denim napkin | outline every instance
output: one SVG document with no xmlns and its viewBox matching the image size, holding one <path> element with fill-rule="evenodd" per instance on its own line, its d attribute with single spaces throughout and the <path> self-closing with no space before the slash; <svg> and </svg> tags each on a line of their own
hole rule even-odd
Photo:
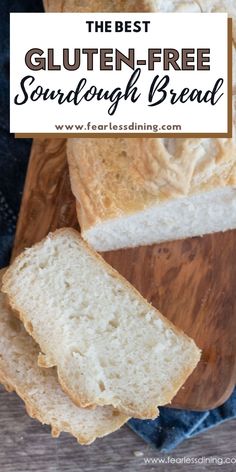
<svg viewBox="0 0 236 472">
<path fill-rule="evenodd" d="M 209 429 L 222 423 L 227 420 L 232 419 L 236 417 L 236 387 L 230 398 L 221 406 L 215 409 L 201 412 L 173 409 L 160 407 L 160 416 L 155 420 L 145 420 L 131 419 L 128 423 L 131 429 L 144 439 L 146 442 L 162 452 L 170 452 L 186 439 L 193 437 Z"/>
<path fill-rule="evenodd" d="M 0 54 L 0 145 L 1 152 L 0 157 L 0 268 L 8 265 L 15 231 L 17 217 L 19 209 L 31 145 L 31 140 L 15 139 L 9 132 L 9 113 L 8 109 L 9 93 L 9 12 L 42 12 L 43 8 L 41 0 L 21 0 L 15 1 L 1 0 L 0 5 L 0 16 L 1 20 L 0 33 L 0 43 L 2 47 Z M 236 416 L 236 388 L 228 401 L 220 407 L 209 411 L 200 412 L 172 409 L 161 407 L 159 418 L 153 421 L 132 419 L 128 423 L 131 429 L 144 439 L 148 443 L 155 447 L 160 451 L 165 452 L 171 451 L 183 441 Z"/>
</svg>

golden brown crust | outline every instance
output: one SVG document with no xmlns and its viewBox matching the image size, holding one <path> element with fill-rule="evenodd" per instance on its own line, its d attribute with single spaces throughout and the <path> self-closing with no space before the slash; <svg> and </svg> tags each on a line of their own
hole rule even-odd
<svg viewBox="0 0 236 472">
<path fill-rule="evenodd" d="M 97 417 L 102 419 L 101 424 L 94 416 L 95 425 L 94 430 L 84 432 L 80 426 L 80 413 L 78 408 L 78 421 L 73 424 L 63 420 L 63 415 L 66 411 L 67 406 L 71 409 L 70 401 L 65 396 L 64 407 L 62 414 L 62 418 L 50 415 L 45 408 L 41 408 L 41 402 L 37 394 L 32 396 L 32 386 L 31 379 L 26 377 L 30 369 L 32 376 L 32 381 L 37 382 L 40 391 L 40 380 L 45 381 L 45 375 L 40 373 L 36 363 L 38 347 L 26 333 L 20 321 L 11 316 L 11 311 L 5 307 L 4 300 L 5 295 L 0 292 L 0 321 L 2 328 L 2 334 L 0 364 L 0 383 L 2 383 L 7 391 L 11 392 L 15 391 L 25 404 L 26 411 L 31 417 L 51 426 L 53 437 L 58 437 L 61 432 L 65 431 L 73 435 L 80 444 L 89 444 L 99 437 L 108 434 L 122 426 L 129 418 L 122 415 L 116 410 L 108 408 L 108 414 L 101 415 L 101 408 Z M 50 396 L 50 389 L 53 389 L 56 399 L 59 391 L 59 401 L 61 401 L 61 392 L 54 373 L 52 369 L 48 376 L 48 383 L 44 386 L 49 388 L 49 401 L 53 401 Z M 26 378 L 24 381 L 23 369 L 21 378 L 16 374 L 17 365 L 14 360 L 15 353 L 19 353 L 19 367 L 21 372 L 21 367 L 25 369 Z M 2 276 L 6 269 L 0 270 L 0 286 Z M 91 415 L 89 415 L 89 421 L 91 421 Z M 14 345 L 10 347 L 10 342 Z M 76 416 L 76 408 L 74 412 Z M 12 358 L 12 352 L 14 353 Z M 83 415 L 83 421 L 85 420 Z"/>
<path fill-rule="evenodd" d="M 35 244 L 35 247 L 39 247 L 43 245 L 45 239 L 48 238 L 54 239 L 59 234 L 70 235 L 78 240 L 92 256 L 96 258 L 97 263 L 105 267 L 106 271 L 114 277 L 114 276 L 119 280 L 143 302 L 147 303 L 153 311 L 154 309 L 159 317 L 177 334 L 179 334 L 185 338 L 189 343 L 190 339 L 183 331 L 176 327 L 148 302 L 141 295 L 129 282 L 107 263 L 104 260 L 99 254 L 95 253 L 87 243 L 82 239 L 77 231 L 71 228 L 61 228 L 50 234 L 39 243 Z M 178 389 L 185 381 L 196 366 L 200 358 L 201 352 L 192 339 L 192 360 L 179 377 L 175 383 L 174 389 L 169 392 L 163 404 L 169 403 L 171 399 L 175 394 Z M 142 411 L 134 411 L 130 405 L 123 404 L 116 407 L 119 411 L 130 416 L 134 416 L 137 418 L 146 419 L 144 418 L 152 419 L 157 416 L 157 405 L 143 405 Z M 58 378 L 63 390 L 67 393 L 75 404 L 82 407 L 93 406 L 94 404 L 101 405 L 101 403 L 98 399 L 93 403 L 85 396 L 80 393 L 76 393 L 69 390 L 63 377 L 62 373 L 58 370 Z M 13 263 L 4 274 L 3 279 L 2 291 L 7 294 L 8 292 L 7 286 L 11 284 L 11 277 L 14 276 L 14 266 L 24 257 L 24 253 L 17 257 Z M 28 331 L 28 324 L 24 313 L 20 310 L 14 297 L 8 294 L 10 304 L 13 308 L 18 311 L 21 320 Z M 32 334 L 35 340 L 40 344 L 39 340 L 35 337 L 35 333 Z M 52 358 L 53 365 L 55 365 L 55 363 Z"/>
<path fill-rule="evenodd" d="M 14 392 L 14 388 L 13 387 L 10 383 L 9 380 L 6 379 L 6 376 L 4 376 L 3 372 L 0 371 L 0 382 L 8 393 L 10 393 Z"/>
<path fill-rule="evenodd" d="M 23 401 L 24 402 L 27 413 L 31 418 L 36 419 L 42 423 L 43 424 L 48 424 L 48 420 L 45 418 L 43 418 L 41 414 L 35 407 L 31 402 L 26 393 L 21 389 L 17 389 L 12 382 L 11 379 L 8 374 L 4 371 L 2 366 L 0 366 L 0 382 L 8 392 L 14 392 L 14 390 Z M 54 429 L 55 427 L 52 423 L 50 428 Z M 62 431 L 58 430 L 59 435 Z"/>
<path fill-rule="evenodd" d="M 208 149 L 209 140 L 205 139 L 185 140 L 169 140 L 171 146 L 175 143 L 177 150 L 173 153 L 168 151 L 165 147 L 162 139 L 144 140 L 134 139 L 121 142 L 117 140 L 93 140 L 85 138 L 78 141 L 71 140 L 68 150 L 72 188 L 77 200 L 77 210 L 82 232 L 101 222 L 124 215 L 129 215 L 165 200 L 183 195 L 188 195 L 203 191 L 207 191 L 220 186 L 235 185 L 236 181 L 235 158 L 236 152 L 235 141 L 224 139 L 211 140 L 212 150 Z M 234 55 L 236 44 L 236 8 L 234 0 L 93 0 L 44 0 L 45 10 L 51 12 L 55 11 L 62 12 L 133 11 L 176 11 L 209 12 L 226 11 L 233 19 L 233 35 Z M 121 157 L 122 153 L 126 154 L 125 162 Z"/>
<path fill-rule="evenodd" d="M 177 327 L 148 302 L 133 285 L 132 285 L 117 271 L 106 262 L 101 255 L 96 252 L 91 248 L 87 242 L 83 240 L 79 233 L 75 229 L 71 228 L 64 227 L 50 233 L 44 238 L 39 242 L 34 245 L 34 247 L 41 247 L 46 239 L 49 238 L 53 239 L 57 237 L 58 234 L 63 234 L 68 235 L 70 234 L 77 239 L 85 247 L 86 251 L 90 253 L 92 257 L 96 258 L 97 262 L 104 267 L 108 273 L 114 276 L 124 284 L 129 290 L 134 292 L 137 297 L 143 302 L 150 306 L 150 309 L 155 310 L 160 318 L 174 331 L 182 335 L 187 339 L 190 339 L 181 329 Z M 22 317 L 25 316 L 21 312 L 12 298 L 8 296 L 6 288 L 7 285 L 10 281 L 12 272 L 14 268 L 15 263 L 20 261 L 24 256 L 24 252 L 15 258 L 13 263 L 6 271 L 3 276 L 2 281 L 2 291 L 7 294 L 11 308 L 13 306 L 19 314 L 21 321 L 23 321 Z M 27 325 L 26 330 L 27 332 Z"/>
<path fill-rule="evenodd" d="M 156 419 L 159 415 L 159 411 L 157 407 L 153 408 L 145 409 L 145 412 L 143 411 L 139 413 L 133 404 L 129 404 L 127 407 L 124 405 L 120 405 L 116 408 L 119 412 L 130 417 L 133 417 L 141 419 Z M 59 382 L 63 391 L 68 395 L 75 405 L 82 408 L 86 408 L 93 409 L 97 407 L 98 403 L 93 403 L 89 402 L 87 398 L 80 393 L 76 395 L 68 389 L 67 385 L 64 379 L 63 380 L 63 375 L 60 374 L 58 370 L 57 371 Z M 102 404 L 99 402 L 99 406 L 105 406 L 107 403 Z"/>
<path fill-rule="evenodd" d="M 66 382 L 63 377 L 63 376 L 62 372 L 61 374 L 59 370 L 57 367 L 57 372 L 58 380 L 64 393 L 68 395 L 74 404 L 79 407 L 89 409 L 95 409 L 98 405 L 94 403 L 89 402 L 87 398 L 80 393 L 80 395 L 74 395 L 74 392 L 71 392 L 68 388 Z"/>
<path fill-rule="evenodd" d="M 19 397 L 23 400 L 27 413 L 31 418 L 36 419 L 41 423 L 51 426 L 51 434 L 53 438 L 58 438 L 61 432 L 64 432 L 64 429 L 59 427 L 57 423 L 49 422 L 48 417 L 44 416 L 39 409 L 37 409 L 28 396 L 26 391 L 17 388 L 12 384 L 11 380 L 8 375 L 2 369 L 0 366 L 0 382 L 4 387 L 7 391 L 11 393 L 15 391 Z M 103 436 L 114 431 L 112 430 L 105 432 L 101 427 L 101 430 L 97 432 L 97 435 L 85 436 L 84 434 L 78 433 L 75 436 L 75 432 L 72 429 L 67 431 L 76 438 L 78 443 L 82 445 L 88 445 L 92 443 L 96 438 L 96 437 Z M 120 424 L 120 428 L 129 418 L 128 417 L 123 419 Z"/>
<path fill-rule="evenodd" d="M 58 438 L 61 432 L 64 432 L 64 430 L 59 428 L 58 424 L 54 424 L 53 422 L 49 423 L 48 418 L 42 415 L 40 411 L 32 403 L 26 393 L 21 389 L 17 389 L 11 382 L 11 380 L 6 373 L 3 372 L 2 368 L 0 368 L 0 382 L 4 387 L 7 391 L 11 393 L 15 391 L 19 397 L 23 400 L 27 414 L 33 419 L 37 419 L 40 423 L 44 424 L 48 424 L 51 428 L 51 434 L 53 438 Z M 87 437 L 83 434 L 78 434 L 75 436 L 73 431 L 71 429 L 70 433 L 77 438 L 77 442 L 82 445 L 88 445 L 92 443 L 96 438 L 95 436 L 87 436 Z M 98 435 L 103 434 L 102 430 Z M 129 418 L 125 419 L 128 420 Z"/>
<path fill-rule="evenodd" d="M 236 186 L 236 144 L 235 137 L 231 139 L 224 138 L 206 139 L 172 139 L 168 140 L 153 138 L 100 138 L 68 139 L 67 151 L 72 189 L 78 203 L 77 210 L 81 227 L 83 232 L 97 224 L 110 219 L 129 215 L 168 200 L 212 190 L 219 187 Z"/>
<path fill-rule="evenodd" d="M 146 12 L 155 11 L 155 7 L 156 1 L 154 0 L 44 0 L 44 7 L 47 12 L 120 12 L 124 11 L 129 12 L 137 12 L 141 11 Z"/>
<path fill-rule="evenodd" d="M 55 364 L 52 359 L 48 356 L 40 352 L 38 356 L 38 366 L 44 368 L 50 368 L 55 367 Z"/>
</svg>

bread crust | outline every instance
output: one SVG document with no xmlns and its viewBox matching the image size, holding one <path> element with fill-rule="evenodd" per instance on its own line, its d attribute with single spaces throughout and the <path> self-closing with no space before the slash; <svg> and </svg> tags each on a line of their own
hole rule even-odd
<svg viewBox="0 0 236 472">
<path fill-rule="evenodd" d="M 63 423 L 63 419 L 55 418 L 51 421 L 49 416 L 40 408 L 40 403 L 37 407 L 37 398 L 32 399 L 28 392 L 27 381 L 24 386 L 23 383 L 18 381 L 17 376 L 14 377 L 14 369 L 9 368 L 8 357 L 4 347 L 0 360 L 0 382 L 9 393 L 15 391 L 25 404 L 26 410 L 29 416 L 38 420 L 43 424 L 48 424 L 51 428 L 52 437 L 58 437 L 60 433 L 66 431 L 75 437 L 80 444 L 90 444 L 98 437 L 104 436 L 116 430 L 124 424 L 130 417 L 122 415 L 116 410 L 109 409 L 106 425 L 106 415 L 104 415 L 104 420 L 97 428 L 95 434 L 85 434 L 79 431 L 79 414 L 78 417 L 78 423 L 76 430 L 68 421 L 65 428 L 59 424 Z M 37 346 L 31 339 L 29 345 L 29 336 L 23 330 L 20 321 L 15 319 L 10 310 L 5 304 L 3 299 L 4 295 L 0 292 L 0 322 L 7 326 L 6 331 L 9 332 L 10 325 L 12 329 L 12 336 L 11 342 L 14 344 L 14 338 L 19 335 L 24 346 L 27 352 L 35 358 L 37 353 Z M 53 373 L 53 380 L 49 375 L 49 388 L 54 386 L 56 379 Z M 0 270 L 0 285 L 3 273 L 6 269 Z M 31 368 L 36 367 L 34 358 Z M 4 338 L 6 332 L 2 331 L 2 337 Z M 67 403 L 69 399 L 65 398 L 65 408 Z M 36 371 L 36 380 L 38 375 Z"/>
<path fill-rule="evenodd" d="M 219 187 L 236 186 L 236 143 L 235 136 L 231 139 L 226 138 L 196 139 L 130 138 L 93 138 L 69 139 L 67 149 L 72 189 L 77 201 L 77 212 L 82 234 L 86 235 L 86 231 L 100 223 L 124 216 L 132 215 L 147 208 L 178 197 L 192 195 L 203 192 L 207 192 Z M 137 11 L 142 11 L 143 7 L 155 12 L 219 12 L 225 11 L 233 20 L 233 93 L 236 94 L 236 5 L 234 0 L 154 0 L 150 2 L 136 1 Z M 55 2 L 54 6 L 61 5 L 62 11 L 82 11 L 85 2 L 72 0 L 68 2 Z M 111 9 L 118 7 L 127 12 L 132 2 L 110 2 Z M 106 3 L 98 1 L 87 4 L 87 11 L 92 8 L 99 10 Z M 48 8 L 53 3 L 48 0 Z"/>
<path fill-rule="evenodd" d="M 74 238 L 78 239 L 80 243 L 84 246 L 86 251 L 94 258 L 96 258 L 97 263 L 103 266 L 107 272 L 125 285 L 128 290 L 133 292 L 141 301 L 147 303 L 153 311 L 154 307 L 145 300 L 142 296 L 127 280 L 108 264 L 104 260 L 99 254 L 95 253 L 87 243 L 82 239 L 77 231 L 71 228 L 61 228 L 50 234 L 34 247 L 41 247 L 46 238 L 54 239 L 60 234 L 67 236 L 71 235 Z M 40 345 L 40 340 L 38 340 L 34 333 L 30 332 L 29 325 L 26 314 L 20 309 L 14 296 L 9 294 L 8 287 L 11 287 L 11 278 L 14 277 L 14 271 L 15 265 L 25 256 L 21 253 L 15 260 L 3 276 L 3 280 L 2 291 L 7 294 L 11 307 L 19 313 L 20 320 L 22 321 L 26 329 Z M 196 366 L 200 359 L 201 352 L 192 339 L 192 359 L 188 366 L 184 368 L 182 373 L 176 381 L 174 386 L 168 393 L 163 401 L 163 405 L 169 403 L 180 387 L 185 382 L 187 378 Z M 145 405 L 145 401 L 142 410 L 138 411 L 129 404 L 123 403 L 113 406 L 121 412 L 130 416 L 134 416 L 141 419 L 153 419 L 158 415 L 157 405 Z M 62 388 L 70 397 L 76 405 L 84 407 L 93 406 L 94 404 L 103 406 L 104 404 L 97 397 L 93 403 L 81 392 L 72 392 L 68 387 L 64 378 L 63 374 L 57 366 L 58 378 Z M 190 338 L 181 330 L 173 325 L 173 323 L 164 317 L 159 311 L 155 309 L 159 316 L 169 328 L 170 328 L 177 334 L 181 334 L 189 343 Z M 53 365 L 56 365 L 55 359 L 51 359 Z"/>
<path fill-rule="evenodd" d="M 100 223 L 124 216 L 132 215 L 143 210 L 182 196 L 188 196 L 228 186 L 232 187 L 236 185 L 236 142 L 235 137 L 231 139 L 223 138 L 206 140 L 200 139 L 171 139 L 166 146 L 163 138 L 121 138 L 95 138 L 69 139 L 67 143 L 67 152 L 72 190 L 76 198 L 78 218 L 82 229 L 82 233 Z M 174 146 L 173 153 L 170 152 L 170 146 Z M 208 149 L 212 146 L 212 151 Z"/>
<path fill-rule="evenodd" d="M 49 425 L 51 428 L 51 434 L 53 438 L 59 438 L 60 434 L 64 432 L 64 429 L 59 427 L 58 422 L 49 422 L 48 418 L 42 414 L 40 410 L 36 408 L 34 404 L 30 400 L 28 396 L 26 391 L 18 388 L 12 383 L 11 379 L 6 372 L 3 371 L 2 367 L 0 367 L 0 382 L 9 393 L 16 392 L 19 397 L 23 400 L 27 413 L 31 418 L 36 419 L 41 423 Z M 68 432 L 77 439 L 77 442 L 82 445 L 88 445 L 95 441 L 96 437 L 103 437 L 111 433 L 116 430 L 128 421 L 129 417 L 123 418 L 118 425 L 114 423 L 115 425 L 105 432 L 103 428 L 94 435 L 89 436 L 80 433 L 75 435 L 75 433 L 72 429 Z"/>
<path fill-rule="evenodd" d="M 146 12 L 155 11 L 156 1 L 154 0 L 88 0 L 44 0 L 43 2 L 45 10 L 48 12 L 120 12 L 124 11 L 129 12 L 137 12 L 141 11 Z"/>
</svg>

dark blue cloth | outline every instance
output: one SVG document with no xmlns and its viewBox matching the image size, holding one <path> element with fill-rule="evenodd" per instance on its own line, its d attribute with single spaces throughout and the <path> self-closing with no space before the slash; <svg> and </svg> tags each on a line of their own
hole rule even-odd
<svg viewBox="0 0 236 472">
<path fill-rule="evenodd" d="M 8 1 L 0 1 L 0 14 L 2 22 L 0 29 L 0 43 L 2 47 L 0 55 L 0 68 L 1 72 L 0 83 L 0 147 L 1 151 L 0 160 L 0 268 L 8 264 L 15 231 L 15 226 L 20 204 L 31 144 L 30 140 L 15 139 L 9 132 L 8 100 L 9 90 L 9 49 L 8 12 L 34 12 L 42 11 L 42 3 L 38 0 L 30 0 Z M 197 412 L 165 408 L 160 408 L 160 417 L 156 420 L 150 421 L 133 419 L 128 422 L 129 426 L 147 442 L 163 452 L 169 452 L 185 439 L 192 437 L 228 419 L 236 417 L 236 389 L 232 396 L 224 405 L 211 411 Z"/>
<path fill-rule="evenodd" d="M 0 17 L 1 21 L 0 30 L 0 124 L 0 222 L 0 265 L 4 266 L 8 263 L 15 230 L 16 220 L 19 209 L 27 166 L 31 144 L 31 140 L 14 139 L 14 136 L 9 134 L 9 12 L 38 12 L 43 11 L 42 0 L 17 0 L 15 1 L 5 0 L 0 1 Z M 22 34 L 28 34 L 24 30 Z"/>
<path fill-rule="evenodd" d="M 195 436 L 225 421 L 236 417 L 236 388 L 230 398 L 221 406 L 212 410 L 202 412 L 188 411 L 160 407 L 160 416 L 155 420 L 144 420 L 132 419 L 128 423 L 132 430 L 139 434 L 145 441 L 162 452 L 170 452 L 184 440 Z"/>
</svg>

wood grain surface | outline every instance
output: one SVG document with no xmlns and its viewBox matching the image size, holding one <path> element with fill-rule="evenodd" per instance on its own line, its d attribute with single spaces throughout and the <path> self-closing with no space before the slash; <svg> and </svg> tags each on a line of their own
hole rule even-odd
<svg viewBox="0 0 236 472">
<path fill-rule="evenodd" d="M 148 300 L 179 327 L 195 339 L 198 345 L 203 351 L 202 358 L 198 366 L 172 402 L 172 406 L 198 410 L 210 409 L 221 404 L 229 397 L 235 384 L 236 370 L 236 230 L 212 235 L 157 245 L 104 253 L 104 258 L 133 284 Z M 38 241 L 50 231 L 59 227 L 68 226 L 78 227 L 75 210 L 75 203 L 70 188 L 65 148 L 65 140 L 61 139 L 34 140 L 17 228 L 13 257 L 20 253 L 22 249 Z"/>
<path fill-rule="evenodd" d="M 235 463 L 224 464 L 220 466 L 201 463 L 203 457 L 211 461 L 212 456 L 218 456 L 221 461 L 234 457 L 236 460 L 236 443 L 235 438 L 236 420 L 230 421 L 192 439 L 187 440 L 170 453 L 166 454 L 159 453 L 148 445 L 126 426 L 102 439 L 98 439 L 91 446 L 81 446 L 77 444 L 75 439 L 64 433 L 57 439 L 53 439 L 50 435 L 50 430 L 48 426 L 44 426 L 29 417 L 26 413 L 23 403 L 17 395 L 7 393 L 0 386 L 0 472 L 7 472 L 136 472 L 217 472 L 235 472 Z M 146 459 L 168 461 L 168 455 L 177 463 L 144 464 Z M 182 464 L 176 461 L 185 458 L 199 459 L 200 464 Z"/>
</svg>

